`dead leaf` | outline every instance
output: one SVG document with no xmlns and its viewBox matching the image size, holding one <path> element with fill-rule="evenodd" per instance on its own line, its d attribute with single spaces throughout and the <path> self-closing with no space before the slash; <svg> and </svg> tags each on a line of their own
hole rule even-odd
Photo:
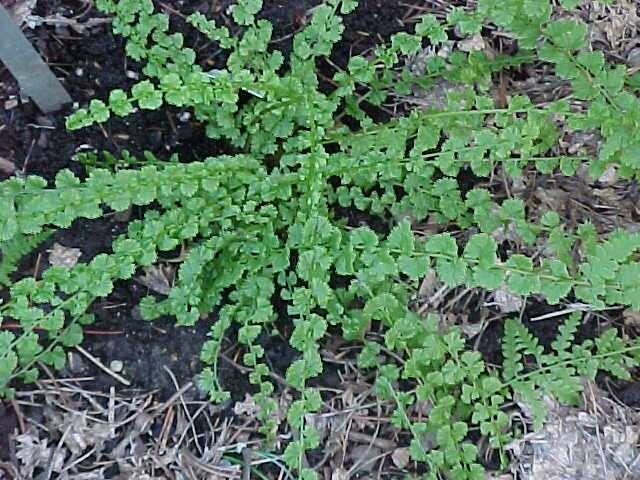
<svg viewBox="0 0 640 480">
<path fill-rule="evenodd" d="M 153 265 L 144 268 L 144 276 L 136 278 L 140 283 L 155 292 L 164 295 L 168 295 L 171 289 L 174 269 L 168 265 Z"/>
<path fill-rule="evenodd" d="M 6 8 L 9 15 L 12 19 L 17 25 L 21 25 L 27 21 L 31 14 L 38 0 L 3 0 L 2 3 Z"/>
<path fill-rule="evenodd" d="M 437 290 L 441 287 L 442 283 L 438 281 L 437 276 L 435 270 L 430 269 L 425 276 L 420 285 L 418 294 L 421 299 L 425 300 L 429 300 L 435 294 Z"/>
<path fill-rule="evenodd" d="M 9 175 L 13 174 L 15 172 L 16 168 L 14 163 L 2 157 L 0 157 L 0 171 L 1 171 L 6 174 Z"/>
<path fill-rule="evenodd" d="M 81 413 L 77 412 L 67 413 L 61 416 L 52 416 L 50 419 L 50 425 L 55 427 L 64 437 L 64 443 L 68 450 L 74 455 L 80 455 L 90 447 L 94 447 L 98 453 L 103 449 L 105 442 L 116 437 L 115 428 L 105 423 L 98 423 L 88 419 L 86 411 Z"/>
<path fill-rule="evenodd" d="M 36 467 L 47 468 L 51 462 L 53 472 L 60 472 L 64 466 L 65 455 L 63 451 L 57 449 L 52 452 L 52 448 L 48 447 L 46 439 L 40 439 L 36 436 L 26 432 L 26 434 L 18 435 L 15 439 L 17 443 L 16 450 L 16 456 L 20 461 L 21 465 L 20 470 L 23 476 L 27 478 L 33 478 L 33 473 Z"/>
<path fill-rule="evenodd" d="M 346 422 L 342 415 L 332 416 L 328 416 L 312 414 L 305 414 L 305 423 L 313 427 L 318 433 L 321 442 L 325 440 L 331 433 L 339 432 L 344 429 Z"/>
<path fill-rule="evenodd" d="M 404 469 L 408 464 L 410 460 L 409 448 L 402 447 L 404 448 L 398 448 L 393 452 L 391 457 L 393 462 L 396 467 L 400 469 Z"/>
<path fill-rule="evenodd" d="M 459 327 L 464 336 L 468 338 L 473 338 L 480 334 L 484 328 L 483 323 L 470 323 L 464 322 Z"/>
<path fill-rule="evenodd" d="M 624 309 L 623 314 L 624 324 L 628 326 L 636 327 L 640 327 L 640 311 L 636 311 L 629 309 Z"/>
<path fill-rule="evenodd" d="M 484 50 L 486 45 L 484 40 L 480 33 L 476 33 L 476 34 L 469 38 L 462 40 L 458 42 L 458 49 L 464 52 L 480 51 Z"/>
<path fill-rule="evenodd" d="M 331 480 L 349 480 L 349 472 L 346 470 L 342 468 L 337 468 L 332 472 L 331 476 Z"/>
<path fill-rule="evenodd" d="M 77 264 L 78 260 L 82 254 L 81 250 L 77 248 L 66 247 L 56 242 L 49 251 L 48 261 L 53 266 L 58 266 L 66 268 L 72 268 Z"/>
<path fill-rule="evenodd" d="M 358 445 L 348 452 L 348 459 L 354 464 L 353 471 L 361 473 L 370 472 L 374 469 L 380 458 L 382 451 L 377 447 L 366 445 Z"/>
<path fill-rule="evenodd" d="M 635 68 L 640 67 L 640 47 L 636 47 L 631 50 L 627 55 L 627 63 L 630 67 L 634 67 Z"/>
<path fill-rule="evenodd" d="M 520 311 L 523 305 L 523 301 L 521 297 L 508 291 L 505 287 L 500 287 L 495 291 L 493 295 L 494 303 L 503 313 L 509 313 L 516 312 Z"/>
<path fill-rule="evenodd" d="M 237 415 L 245 415 L 251 417 L 255 417 L 260 410 L 260 406 L 256 403 L 254 398 L 250 394 L 245 394 L 245 400 L 241 402 L 237 402 L 234 406 L 234 413 Z"/>
<path fill-rule="evenodd" d="M 605 171 L 598 179 L 598 181 L 601 185 L 610 186 L 614 185 L 618 181 L 618 177 L 617 170 L 615 165 L 609 165 Z"/>
</svg>

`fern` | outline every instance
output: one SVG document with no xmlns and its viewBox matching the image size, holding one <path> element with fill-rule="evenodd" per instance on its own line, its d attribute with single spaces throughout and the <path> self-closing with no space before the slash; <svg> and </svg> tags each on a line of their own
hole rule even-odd
<svg viewBox="0 0 640 480">
<path fill-rule="evenodd" d="M 628 369 L 638 365 L 638 347 L 626 347 L 612 328 L 593 341 L 588 340 L 579 344 L 571 343 L 574 333 L 581 318 L 580 314 L 573 314 L 561 327 L 560 335 L 553 345 L 554 352 L 545 353 L 531 333 L 516 319 L 507 319 L 502 344 L 503 362 L 501 372 L 492 372 L 484 363 L 477 352 L 464 351 L 464 342 L 459 332 L 455 330 L 444 336 L 439 332 L 436 316 L 430 316 L 426 322 L 402 325 L 403 335 L 410 354 L 399 372 L 381 369 L 376 385 L 378 396 L 395 401 L 397 410 L 393 417 L 398 427 L 409 429 L 412 434 L 411 452 L 414 459 L 428 463 L 431 471 L 467 472 L 461 478 L 482 478 L 482 469 L 474 462 L 475 446 L 465 440 L 467 428 L 479 427 L 481 433 L 489 438 L 490 445 L 502 455 L 502 447 L 512 439 L 515 433 L 502 406 L 508 401 L 513 400 L 525 405 L 536 429 L 541 428 L 546 412 L 544 396 L 552 396 L 566 403 L 576 403 L 580 397 L 583 376 L 594 381 L 597 371 L 604 370 L 623 378 L 628 377 Z M 418 401 L 428 401 L 435 406 L 429 416 L 422 423 L 410 423 L 405 410 Z M 415 380 L 418 386 L 414 391 L 403 392 L 394 386 L 398 377 Z M 427 453 L 421 447 L 424 436 L 429 433 L 435 434 L 438 447 Z M 387 348 L 395 346 L 387 337 Z M 367 368 L 367 363 L 361 363 L 360 368 Z M 457 427 L 456 421 L 466 425 Z"/>
<path fill-rule="evenodd" d="M 583 163 L 595 174 L 612 164 L 627 178 L 638 175 L 638 98 L 627 90 L 626 72 L 608 64 L 586 44 L 586 27 L 578 21 L 551 19 L 551 2 L 541 0 L 538 9 L 525 8 L 524 0 L 481 0 L 474 11 L 453 7 L 444 22 L 426 14 L 412 33 L 399 33 L 368 58 L 353 56 L 345 69 L 335 73 L 331 93 L 321 89 L 315 62 L 328 56 L 344 30 L 342 16 L 357 7 L 353 0 L 329 0 L 315 8 L 306 27 L 294 37 L 290 59 L 269 46 L 273 26 L 258 17 L 261 0 L 240 0 L 229 12 L 238 26 L 237 35 L 196 13 L 187 20 L 229 54 L 227 64 L 216 71 L 204 71 L 180 33 L 170 33 L 167 15 L 155 13 L 152 0 L 98 0 L 97 6 L 113 17 L 114 32 L 125 37 L 127 55 L 143 63 L 144 78 L 128 91 L 115 90 L 105 99 L 95 99 L 67 119 L 68 129 L 81 128 L 141 109 L 155 110 L 165 104 L 191 110 L 210 138 L 228 143 L 237 153 L 190 163 L 108 156 L 100 169 L 94 157 L 83 158 L 92 167 L 85 181 L 64 170 L 57 175 L 53 188 L 37 177 L 16 178 L 0 183 L 0 243 L 15 245 L 52 227 L 67 228 L 78 218 L 94 218 L 135 205 L 147 206 L 145 216 L 130 223 L 127 233 L 115 239 L 111 250 L 71 269 L 49 268 L 39 281 L 28 277 L 12 284 L 0 314 L 19 322 L 23 333 L 0 332 L 0 385 L 8 395 L 14 381 L 35 379 L 37 361 L 60 367 L 64 362 L 64 348 L 82 341 L 82 325 L 93 321 L 86 311 L 95 299 L 110 295 L 115 281 L 130 279 L 137 268 L 156 263 L 159 254 L 185 245 L 186 253 L 174 286 L 165 298 L 144 298 L 140 306 L 144 319 L 173 315 L 180 325 L 193 325 L 204 313 L 219 313 L 200 357 L 206 365 L 198 383 L 215 402 L 229 397 L 216 377 L 217 359 L 223 337 L 234 329 L 257 394 L 263 433 L 271 439 L 278 429 L 274 391 L 260 338 L 278 318 L 292 325 L 289 343 L 300 353 L 286 371 L 285 380 L 297 393 L 286 419 L 296 434 L 281 456 L 305 480 L 316 476 L 302 461 L 304 452 L 319 445 L 319 436 L 304 415 L 322 409 L 322 394 L 308 382 L 323 372 L 320 345 L 329 330 L 366 346 L 360 357 L 363 368 L 377 367 L 376 395 L 398 405 L 392 421 L 412 435 L 411 458 L 427 465 L 430 480 L 442 473 L 456 479 L 485 477 L 467 433 L 476 426 L 501 455 L 514 434 L 503 406 L 515 397 L 532 408 L 536 425 L 542 421 L 544 394 L 575 403 L 582 375 L 593 378 L 599 369 L 624 378 L 635 365 L 638 346 L 629 345 L 611 329 L 593 341 L 574 344 L 579 318 L 569 318 L 548 353 L 516 319 L 505 322 L 503 373 L 489 370 L 477 352 L 467 351 L 459 330 L 440 331 L 436 316 L 422 318 L 409 307 L 422 277 L 432 269 L 446 285 L 494 290 L 503 287 L 515 295 L 541 298 L 554 305 L 571 296 L 597 309 L 610 305 L 640 308 L 640 234 L 621 230 L 599 236 L 588 222 L 569 229 L 553 211 L 534 221 L 520 198 L 497 200 L 487 188 L 462 189 L 457 178 L 464 169 L 484 178 L 499 170 L 516 177 L 526 168 L 571 175 Z M 501 107 L 487 94 L 492 73 L 511 66 L 542 61 L 570 83 L 583 108 L 577 109 L 568 97 L 540 106 L 524 96 L 513 96 Z M 516 56 L 491 58 L 481 52 L 454 52 L 446 59 L 430 55 L 422 72 L 407 62 L 428 44 L 438 49 L 454 27 L 463 35 L 479 32 L 488 23 L 517 39 L 523 50 Z M 384 122 L 373 121 L 365 104 L 381 105 L 398 93 L 429 87 L 442 78 L 459 86 L 447 95 L 443 107 L 412 110 L 403 117 Z M 559 142 L 565 130 L 596 129 L 605 140 L 597 155 L 568 155 Z M 388 234 L 380 235 L 368 227 L 348 228 L 337 207 L 357 208 L 385 222 L 395 219 Z M 384 346 L 403 362 L 374 362 L 381 349 L 366 339 L 374 323 L 384 329 Z M 439 222 L 442 233 L 416 237 L 407 218 Z M 405 411 L 418 401 L 429 401 L 434 409 L 423 422 L 411 422 Z M 499 228 L 514 233 L 522 247 L 495 240 Z M 422 447 L 425 434 L 436 438 L 438 444 L 428 452 Z M 281 319 L 273 302 L 276 294 L 287 312 Z M 541 255 L 532 252 L 541 243 L 549 246 Z M 354 120 L 348 128 L 341 120 L 346 114 Z M 463 229 L 467 234 L 455 236 L 447 231 Z"/>
<path fill-rule="evenodd" d="M 0 242 L 0 251 L 2 255 L 0 258 L 0 286 L 9 287 L 11 281 L 10 277 L 16 270 L 21 259 L 33 250 L 48 238 L 54 232 L 46 230 L 34 235 L 20 234 L 9 240 Z"/>
</svg>

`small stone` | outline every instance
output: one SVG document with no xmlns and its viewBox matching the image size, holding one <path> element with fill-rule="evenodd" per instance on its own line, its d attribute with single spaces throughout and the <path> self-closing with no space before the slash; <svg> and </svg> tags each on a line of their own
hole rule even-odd
<svg viewBox="0 0 640 480">
<path fill-rule="evenodd" d="M 85 365 L 80 355 L 77 354 L 70 350 L 67 355 L 68 357 L 68 366 L 70 371 L 75 374 L 81 373 L 85 369 Z"/>
<path fill-rule="evenodd" d="M 110 366 L 109 367 L 114 373 L 118 373 L 122 372 L 124 365 L 122 361 L 118 360 L 114 360 L 110 362 Z"/>
<path fill-rule="evenodd" d="M 131 70 L 127 70 L 125 73 L 125 76 L 130 79 L 137 80 L 139 79 L 139 75 L 138 73 Z"/>
<path fill-rule="evenodd" d="M 75 75 L 79 77 L 82 77 L 84 74 L 84 70 L 80 67 L 79 67 L 75 69 Z"/>
<path fill-rule="evenodd" d="M 628 53 L 627 58 L 627 64 L 631 67 L 640 67 L 640 47 L 635 47 L 637 48 L 634 48 Z"/>
<path fill-rule="evenodd" d="M 178 120 L 183 123 L 185 123 L 189 121 L 191 117 L 191 116 L 190 112 L 184 111 L 185 112 L 181 112 L 178 116 Z"/>
</svg>

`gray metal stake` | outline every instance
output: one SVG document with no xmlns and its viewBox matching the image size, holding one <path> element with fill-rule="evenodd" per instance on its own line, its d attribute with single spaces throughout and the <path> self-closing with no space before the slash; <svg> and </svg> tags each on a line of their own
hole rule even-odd
<svg viewBox="0 0 640 480">
<path fill-rule="evenodd" d="M 6 10 L 0 4 L 0 59 L 18 82 L 23 93 L 31 98 L 45 114 L 61 108 L 64 104 L 71 103 L 72 99 L 62 85 L 23 34 L 19 27 L 14 24 Z"/>
</svg>

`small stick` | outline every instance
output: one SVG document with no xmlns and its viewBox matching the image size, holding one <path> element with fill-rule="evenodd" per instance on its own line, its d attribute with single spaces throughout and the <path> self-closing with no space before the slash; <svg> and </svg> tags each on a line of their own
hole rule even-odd
<svg viewBox="0 0 640 480">
<path fill-rule="evenodd" d="M 20 431 L 23 435 L 26 431 L 26 428 L 23 416 L 21 411 L 17 403 L 14 399 L 11 399 L 10 402 L 15 412 L 20 430 Z"/>
<path fill-rule="evenodd" d="M 183 394 L 194 386 L 193 382 L 189 382 L 184 385 L 177 391 L 165 402 L 152 409 L 158 412 L 162 412 L 164 410 L 169 407 L 179 399 Z"/>
<path fill-rule="evenodd" d="M 33 278 L 35 280 L 37 280 L 38 274 L 39 274 L 40 266 L 42 255 L 43 254 L 39 253 L 38 254 L 36 262 L 34 269 Z"/>
<path fill-rule="evenodd" d="M 172 8 L 168 5 L 165 3 L 159 3 L 159 4 L 161 7 L 162 8 L 173 14 L 182 18 L 186 20 L 186 16 L 180 12 Z"/>
<path fill-rule="evenodd" d="M 243 467 L 242 480 L 250 480 L 251 476 L 251 466 L 253 458 L 253 451 L 249 448 L 244 448 L 242 451 Z"/>
<path fill-rule="evenodd" d="M 127 386 L 131 386 L 131 382 L 108 368 L 102 362 L 80 346 L 76 346 L 76 350 L 80 352 L 84 356 L 95 365 L 113 378 L 119 382 Z"/>
<path fill-rule="evenodd" d="M 588 305 L 584 304 L 573 304 L 568 308 L 558 311 L 545 314 L 540 316 L 535 317 L 528 319 L 531 321 L 538 321 L 556 317 L 561 316 L 575 312 L 587 312 L 595 310 Z M 616 308 L 614 307 L 611 307 L 603 309 L 598 310 L 611 310 Z"/>
<path fill-rule="evenodd" d="M 37 140 L 33 139 L 28 150 L 27 154 L 23 163 L 22 172 L 22 174 L 26 174 L 26 172 L 27 166 L 31 157 L 36 141 Z"/>
<path fill-rule="evenodd" d="M 111 425 L 112 427 L 115 422 L 115 399 L 116 401 L 115 389 L 112 385 L 110 388 L 109 394 L 108 411 L 108 420 L 110 427 Z"/>
</svg>

